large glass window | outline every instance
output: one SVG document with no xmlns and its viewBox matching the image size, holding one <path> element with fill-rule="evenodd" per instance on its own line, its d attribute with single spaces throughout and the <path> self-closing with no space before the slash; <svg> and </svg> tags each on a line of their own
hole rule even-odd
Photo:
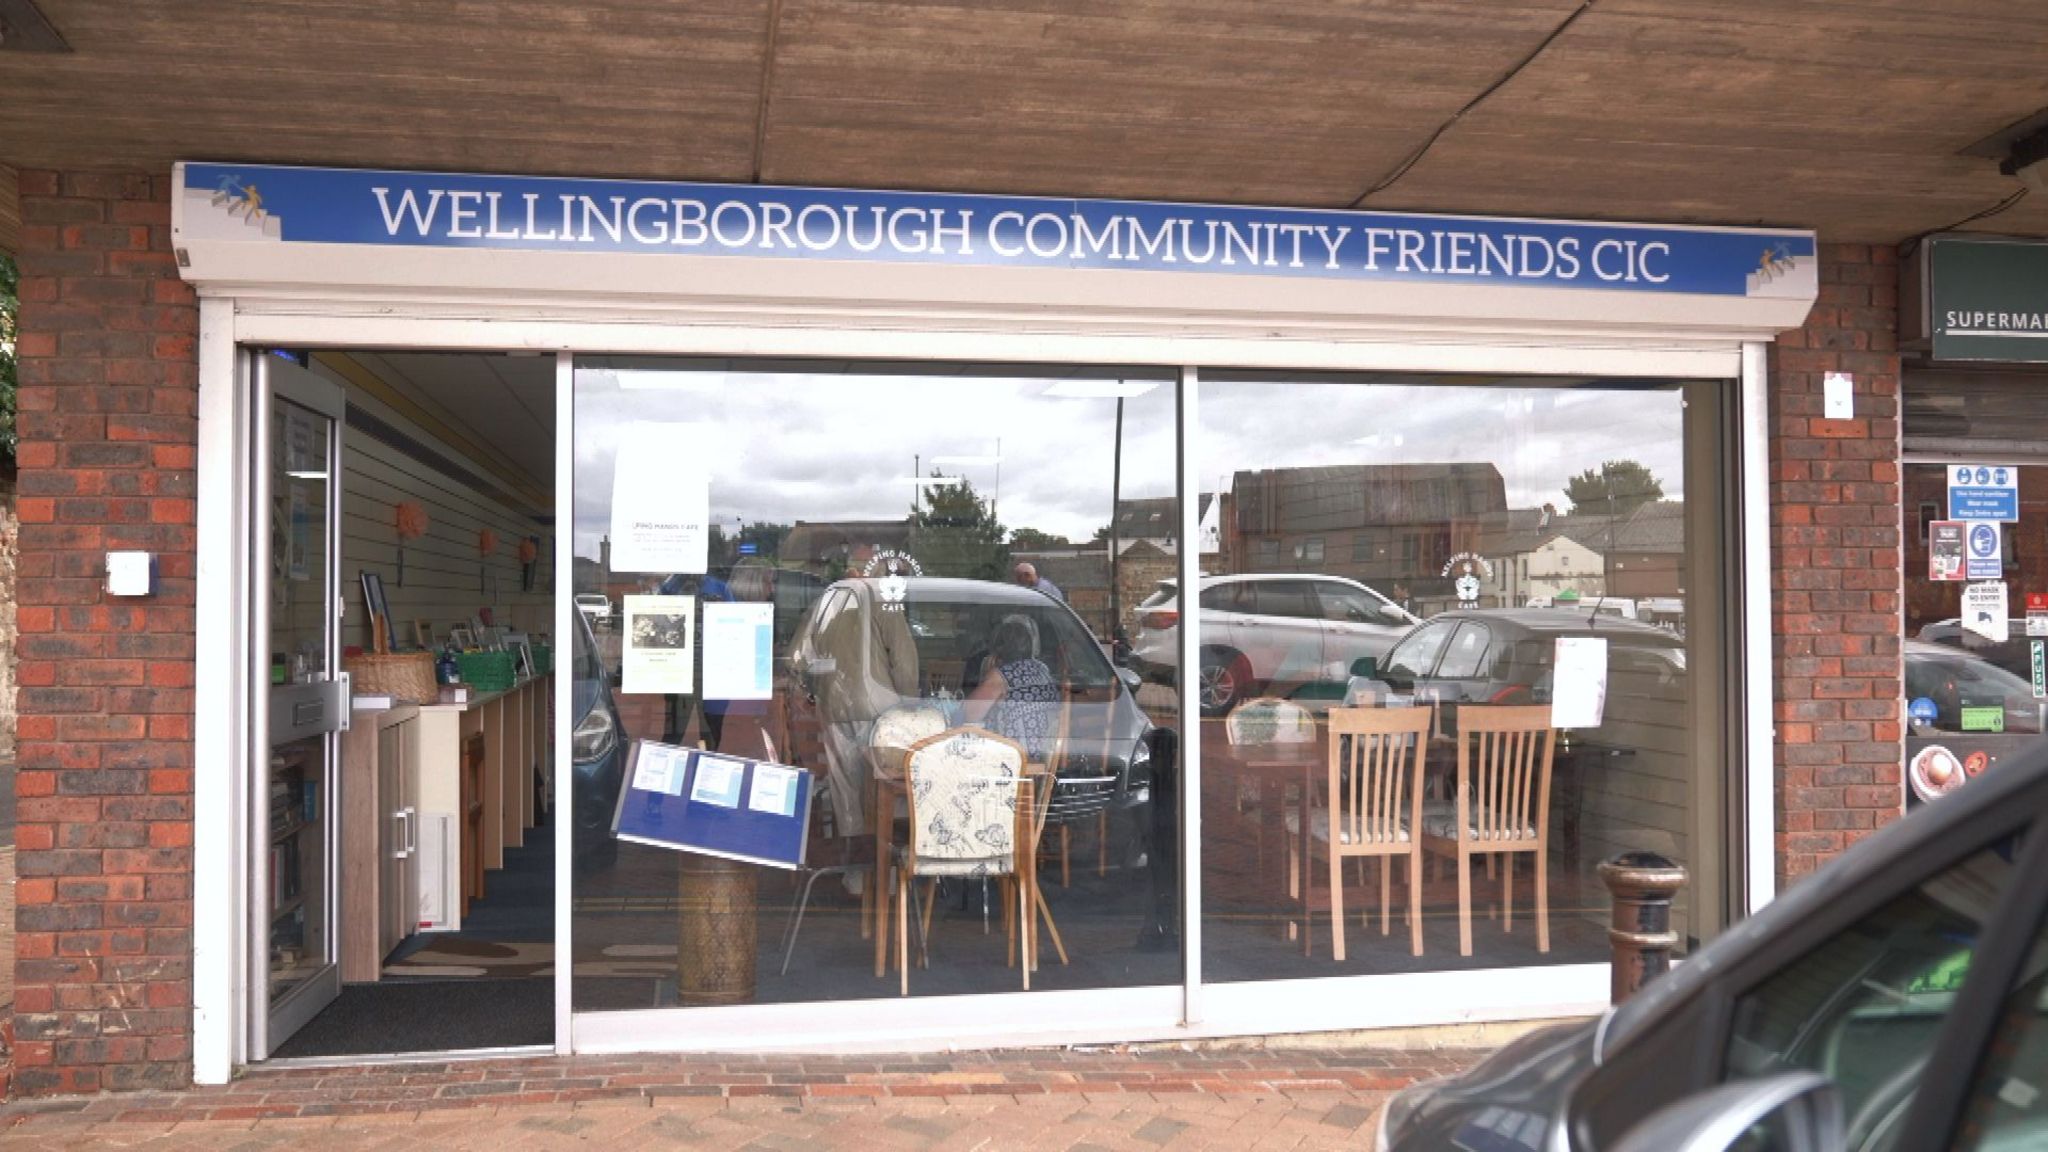
<svg viewBox="0 0 2048 1152">
<path fill-rule="evenodd" d="M 1176 768 L 1155 732 L 1178 728 L 1175 693 L 1136 674 L 1152 650 L 1125 657 L 1141 613 L 1171 631 L 1171 614 L 1153 610 L 1177 573 L 1176 388 L 1172 372 L 579 358 L 574 378 L 576 594 L 619 609 L 594 616 L 595 674 L 578 682 L 579 721 L 615 712 L 624 738 L 587 742 L 600 763 L 578 764 L 577 818 L 597 828 L 574 878 L 574 1002 L 579 1010 L 832 1000 L 1019 991 L 1020 897 L 1029 897 L 1038 957 L 1032 990 L 1174 984 L 1183 975 L 1175 943 L 1174 808 L 1155 799 Z M 629 769 L 650 742 L 801 770 L 814 796 L 803 869 L 767 867 L 608 837 L 621 791 L 644 798 L 681 784 L 661 771 Z M 759 768 L 748 767 L 727 796 L 748 807 Z"/>
<path fill-rule="evenodd" d="M 1220 504 L 1218 539 L 1202 556 L 1201 709 L 1204 979 L 1223 981 L 1606 961 L 1608 900 L 1593 867 L 1619 851 L 1654 850 L 1690 868 L 1695 884 L 1680 900 L 1677 925 L 1690 938 L 1710 934 L 1722 913 L 1726 848 L 1725 701 L 1719 675 L 1698 676 L 1700 663 L 1724 668 L 1719 627 L 1685 628 L 1722 595 L 1716 384 L 1524 378 L 1321 377 L 1203 372 L 1194 449 L 1203 498 Z M 1224 606 L 1215 592 L 1255 586 L 1257 607 Z M 1387 741 L 1411 750 L 1388 769 Z"/>
<path fill-rule="evenodd" d="M 2048 733 L 2048 610 L 2036 592 L 2048 570 L 2048 466 L 1992 464 L 1971 458 L 1947 464 L 1913 464 L 1903 470 L 1906 514 L 1904 679 L 1907 714 L 1905 781 L 1909 807 L 1958 789 Z M 2012 491 L 2011 507 L 1986 509 L 1971 491 L 1954 498 L 1958 488 Z M 2010 521 L 1968 519 L 2005 512 L 2015 513 Z M 1996 592 L 1996 598 L 1974 603 L 1984 592 Z M 1980 470 L 1987 484 L 1975 484 Z"/>
</svg>

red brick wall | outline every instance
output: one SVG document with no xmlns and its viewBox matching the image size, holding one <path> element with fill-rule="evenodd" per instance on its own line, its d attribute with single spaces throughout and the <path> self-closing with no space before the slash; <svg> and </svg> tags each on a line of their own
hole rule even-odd
<svg viewBox="0 0 2048 1152">
<path fill-rule="evenodd" d="M 177 279 L 169 241 L 169 176 L 21 172 L 20 496 L 18 850 L 14 1086 L 25 1094 L 189 1085 L 191 1045 L 192 725 L 194 658 L 195 477 L 198 313 L 191 287 Z M 159 554 L 159 591 L 147 599 L 114 599 L 103 595 L 105 551 L 149 550 Z"/>
<path fill-rule="evenodd" d="M 1896 269 L 1893 248 L 1822 245 L 1819 300 L 1803 329 L 1782 335 L 1770 352 L 1769 406 L 1776 750 L 1776 859 L 1780 885 L 1805 875 L 1902 811 L 1902 725 L 1900 453 L 1900 368 L 1896 342 Z M 1823 374 L 1834 370 L 1855 376 L 1855 417 L 1838 421 L 1822 418 Z"/>
</svg>

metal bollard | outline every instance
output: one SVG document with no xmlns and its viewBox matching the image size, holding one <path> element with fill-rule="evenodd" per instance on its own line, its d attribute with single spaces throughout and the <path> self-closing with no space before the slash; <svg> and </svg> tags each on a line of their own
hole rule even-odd
<svg viewBox="0 0 2048 1152">
<path fill-rule="evenodd" d="M 1612 922 L 1609 933 L 1612 952 L 1611 1003 L 1620 1006 L 1649 980 L 1668 971 L 1671 953 L 1679 939 L 1671 929 L 1671 907 L 1675 893 L 1687 883 L 1687 873 L 1682 867 L 1653 852 L 1628 852 L 1603 862 L 1596 869 L 1612 896 Z"/>
</svg>

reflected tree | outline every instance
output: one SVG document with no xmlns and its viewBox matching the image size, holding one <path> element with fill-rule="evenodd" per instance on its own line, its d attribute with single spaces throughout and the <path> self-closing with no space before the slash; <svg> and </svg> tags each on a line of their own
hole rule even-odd
<svg viewBox="0 0 2048 1152">
<path fill-rule="evenodd" d="M 992 508 L 965 478 L 933 477 L 948 481 L 925 488 L 912 520 L 911 551 L 925 575 L 1001 581 L 1008 578 L 1010 551 L 1005 528 L 996 519 Z"/>
<path fill-rule="evenodd" d="M 1660 500 L 1664 495 L 1661 483 L 1646 466 L 1636 461 L 1624 459 L 1604 462 L 1598 469 L 1587 469 L 1568 479 L 1564 490 L 1573 513 L 1594 515 L 1623 516 L 1646 504 Z"/>
</svg>

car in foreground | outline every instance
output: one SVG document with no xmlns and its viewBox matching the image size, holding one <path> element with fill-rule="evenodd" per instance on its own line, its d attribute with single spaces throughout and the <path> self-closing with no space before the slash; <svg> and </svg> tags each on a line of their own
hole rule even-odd
<svg viewBox="0 0 2048 1152">
<path fill-rule="evenodd" d="M 918 577 L 848 578 L 828 586 L 798 628 L 787 659 L 802 690 L 798 718 L 815 723 L 822 738 L 825 772 L 840 805 L 864 805 L 868 767 L 862 753 L 876 720 L 893 707 L 930 704 L 960 723 L 962 703 L 992 669 L 989 647 L 996 628 L 1008 620 L 1023 621 L 1033 638 L 1034 652 L 1060 684 L 1068 720 L 1068 738 L 1060 768 L 1060 811 L 1069 819 L 1102 811 L 1130 811 L 1124 832 L 1140 836 L 1148 818 L 1135 813 L 1150 802 L 1151 754 L 1146 737 L 1152 726 L 1131 695 L 1134 677 L 1114 666 L 1079 617 L 1065 603 L 1025 587 L 979 580 Z"/>
<path fill-rule="evenodd" d="M 1460 1076 L 1414 1086 L 1388 1101 L 1375 1139 L 1379 1152 L 1482 1148 L 1502 1152 L 1646 1152 L 1650 1149 L 1812 1149 L 1818 1152 L 2039 1149 L 2048 1142 L 2048 884 L 2048 745 L 2029 748 L 1940 804 L 1931 804 L 1873 834 L 1595 1021 L 1557 1026 L 1519 1038 Z"/>
<path fill-rule="evenodd" d="M 586 870 L 608 866 L 616 857 L 617 843 L 610 831 L 623 780 L 626 757 L 624 731 L 587 613 L 577 612 L 572 626 L 571 663 L 572 678 L 571 779 L 573 798 L 572 852 L 576 868 Z"/>
<path fill-rule="evenodd" d="M 1261 692 L 1284 695 L 1287 687 L 1342 677 L 1359 659 L 1382 657 L 1419 619 L 1366 585 L 1338 577 L 1317 575 L 1249 574 L 1205 577 L 1201 583 L 1199 698 L 1204 715 L 1223 715 L 1238 701 Z M 1145 679 L 1172 685 L 1177 676 L 1181 608 L 1176 580 L 1161 581 L 1137 610 L 1139 632 L 1127 663 Z"/>
</svg>

